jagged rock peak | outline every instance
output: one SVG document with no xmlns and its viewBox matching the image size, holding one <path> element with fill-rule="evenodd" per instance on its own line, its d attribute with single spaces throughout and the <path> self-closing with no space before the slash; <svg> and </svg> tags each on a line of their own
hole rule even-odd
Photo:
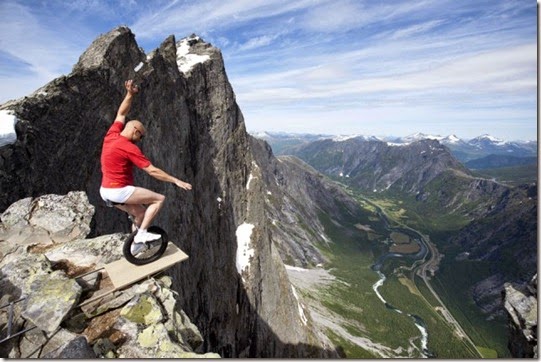
<svg viewBox="0 0 541 362">
<path fill-rule="evenodd" d="M 221 54 L 219 50 L 211 45 L 195 34 L 193 34 L 176 42 L 174 35 L 168 36 L 162 43 L 159 48 L 151 52 L 146 56 L 141 48 L 138 47 L 133 33 L 128 27 L 120 26 L 107 33 L 100 35 L 81 56 L 78 62 L 73 69 L 74 72 L 81 71 L 87 69 L 104 68 L 113 70 L 121 64 L 121 60 L 129 59 L 136 73 L 159 52 L 167 60 L 176 59 L 179 71 L 184 74 L 188 74 L 196 64 L 202 63 L 210 59 L 215 54 Z"/>
<path fill-rule="evenodd" d="M 209 43 L 203 42 L 205 41 L 198 36 L 194 34 L 182 39 L 176 43 L 177 51 L 177 64 L 180 71 L 185 74 L 189 73 L 194 66 L 198 64 L 203 63 L 211 59 L 212 56 L 220 51 Z"/>
<path fill-rule="evenodd" d="M 116 28 L 109 32 L 101 35 L 96 39 L 92 43 L 86 51 L 80 56 L 78 63 L 73 67 L 73 72 L 79 71 L 85 69 L 97 68 L 106 66 L 107 67 L 114 68 L 118 66 L 121 59 L 128 57 L 133 59 L 133 65 L 144 59 L 143 52 L 138 48 L 135 40 L 135 36 L 128 27 L 121 26 Z"/>
</svg>

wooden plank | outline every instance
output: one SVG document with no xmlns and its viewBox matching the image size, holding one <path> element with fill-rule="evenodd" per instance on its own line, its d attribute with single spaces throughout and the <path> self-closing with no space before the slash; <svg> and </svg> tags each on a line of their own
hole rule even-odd
<svg viewBox="0 0 541 362">
<path fill-rule="evenodd" d="M 145 278 L 148 276 L 155 274 L 168 268 L 175 264 L 188 259 L 188 255 L 186 254 L 175 245 L 170 242 L 164 254 L 160 259 L 148 264 L 139 266 L 129 263 L 126 259 L 122 258 L 114 262 L 105 265 L 105 269 L 114 286 L 115 290 L 121 289 Z"/>
</svg>

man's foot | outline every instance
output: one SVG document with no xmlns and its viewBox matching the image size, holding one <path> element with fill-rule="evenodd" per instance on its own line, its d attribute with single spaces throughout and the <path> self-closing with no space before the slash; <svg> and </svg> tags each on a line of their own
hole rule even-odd
<svg viewBox="0 0 541 362">
<path fill-rule="evenodd" d="M 145 230 L 139 229 L 139 230 L 134 239 L 134 244 L 138 243 L 142 243 L 155 240 L 161 238 L 161 235 L 159 234 L 152 233 Z"/>
<path fill-rule="evenodd" d="M 139 243 L 133 242 L 130 248 L 131 254 L 135 256 L 140 253 L 146 249 L 146 245 L 143 243 Z"/>
</svg>

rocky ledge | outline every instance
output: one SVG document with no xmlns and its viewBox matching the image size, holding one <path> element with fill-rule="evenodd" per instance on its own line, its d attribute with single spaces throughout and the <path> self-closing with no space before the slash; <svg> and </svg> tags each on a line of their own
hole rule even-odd
<svg viewBox="0 0 541 362">
<path fill-rule="evenodd" d="M 508 315 L 509 333 L 509 349 L 514 358 L 538 358 L 537 333 L 538 316 L 537 285 L 537 273 L 527 285 L 520 285 L 512 283 L 505 283 L 503 295 L 504 305 Z"/>
<path fill-rule="evenodd" d="M 95 271 L 105 265 L 122 257 L 122 241 L 125 235 L 121 233 L 85 239 L 89 232 L 94 209 L 84 192 L 71 192 L 66 195 L 48 195 L 20 200 L 9 207 L 0 217 L 0 307 L 0 341 L 8 336 L 10 308 L 12 312 L 11 335 L 29 330 L 0 344 L 0 358 L 151 358 L 212 358 L 220 355 L 202 352 L 203 340 L 200 332 L 179 305 L 179 293 L 171 289 L 172 281 L 168 275 L 156 276 L 89 303 L 83 303 L 101 291 L 113 287 L 107 276 Z"/>
</svg>

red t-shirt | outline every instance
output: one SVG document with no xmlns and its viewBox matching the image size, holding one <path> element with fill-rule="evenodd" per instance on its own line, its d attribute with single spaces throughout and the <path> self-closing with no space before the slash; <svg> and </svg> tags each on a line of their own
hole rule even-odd
<svg viewBox="0 0 541 362">
<path fill-rule="evenodd" d="M 133 165 L 142 168 L 148 167 L 151 163 L 136 145 L 120 134 L 124 126 L 123 122 L 113 122 L 104 139 L 101 157 L 101 167 L 103 176 L 101 185 L 106 188 L 119 188 L 133 184 Z"/>
</svg>

